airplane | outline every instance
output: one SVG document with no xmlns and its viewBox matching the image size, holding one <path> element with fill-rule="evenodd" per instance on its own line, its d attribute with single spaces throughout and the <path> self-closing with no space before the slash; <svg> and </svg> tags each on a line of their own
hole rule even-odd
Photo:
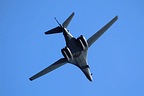
<svg viewBox="0 0 144 96">
<path fill-rule="evenodd" d="M 73 12 L 61 25 L 55 17 L 55 21 L 60 25 L 50 30 L 45 32 L 46 35 L 51 34 L 59 33 L 63 33 L 66 42 L 66 46 L 62 49 L 61 48 L 61 52 L 64 57 L 59 59 L 59 60 L 54 63 L 38 73 L 28 79 L 31 81 L 40 77 L 56 69 L 57 68 L 61 67 L 61 66 L 66 64 L 69 63 L 74 65 L 81 69 L 81 70 L 85 75 L 89 81 L 91 81 L 93 80 L 92 75 L 91 71 L 90 73 L 90 68 L 87 62 L 87 54 L 88 50 L 95 41 L 115 22 L 118 18 L 118 16 L 116 16 L 109 22 L 97 32 L 93 35 L 92 35 L 87 41 L 83 35 L 82 35 L 77 38 L 73 37 L 67 28 L 69 24 L 75 13 Z"/>
</svg>

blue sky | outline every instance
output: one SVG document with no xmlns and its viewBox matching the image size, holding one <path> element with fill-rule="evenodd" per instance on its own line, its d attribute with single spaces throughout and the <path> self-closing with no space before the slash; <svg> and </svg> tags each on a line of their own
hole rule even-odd
<svg viewBox="0 0 144 96">
<path fill-rule="evenodd" d="M 112 0 L 81 0 L 77 1 L 59 0 L 1 0 L 0 3 L 0 70 L 0 96 L 49 96 L 47 95 L 54 96 L 122 96 L 144 96 L 144 15 L 144 0 L 118 0 L 120 1 Z M 83 73 L 76 67 L 72 65 L 68 64 L 36 80 L 31 82 L 28 78 L 40 71 L 62 57 L 62 55 L 60 51 L 65 45 L 64 39 L 62 34 L 57 34 L 46 36 L 45 37 L 44 32 L 54 27 L 58 26 L 53 17 L 57 17 L 58 21 L 62 23 L 72 12 L 75 12 L 75 15 L 68 28 L 73 35 L 73 36 L 77 37 L 83 34 L 87 39 L 113 18 L 114 16 L 118 15 L 119 17 L 118 21 L 101 37 L 97 41 L 89 50 L 88 56 L 88 60 L 91 71 L 93 74 L 93 82 L 89 82 L 85 77 Z"/>
</svg>

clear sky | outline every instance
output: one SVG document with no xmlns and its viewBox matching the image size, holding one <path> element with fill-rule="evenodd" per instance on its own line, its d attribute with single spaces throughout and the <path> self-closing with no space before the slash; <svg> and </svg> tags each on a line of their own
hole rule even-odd
<svg viewBox="0 0 144 96">
<path fill-rule="evenodd" d="M 144 96 L 144 0 L 78 0 L 80 1 L 72 0 L 4 0 L 0 0 L 0 77 L 0 96 Z M 61 23 L 73 12 L 75 12 L 75 15 L 68 28 L 73 36 L 77 37 L 83 34 L 87 39 L 93 34 L 97 31 L 114 17 L 118 14 L 119 18 L 118 21 L 101 37 L 97 40 L 93 46 L 89 50 L 88 57 L 88 61 L 91 71 L 93 74 L 93 82 L 90 82 L 78 68 L 70 64 L 68 64 L 44 76 L 33 81 L 29 81 L 29 77 L 40 71 L 62 57 L 62 55 L 60 51 L 65 45 L 64 39 L 62 34 L 57 34 L 46 36 L 44 32 L 58 25 L 53 18 L 56 17 Z"/>
</svg>

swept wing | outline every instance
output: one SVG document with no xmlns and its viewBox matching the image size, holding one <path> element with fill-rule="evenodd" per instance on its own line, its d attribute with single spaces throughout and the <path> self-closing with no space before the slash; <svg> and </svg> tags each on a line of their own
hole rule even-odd
<svg viewBox="0 0 144 96">
<path fill-rule="evenodd" d="M 62 58 L 60 59 L 53 64 L 49 66 L 35 75 L 28 79 L 32 80 L 31 81 L 38 78 L 39 77 L 45 75 L 45 74 L 50 72 L 59 67 L 67 63 L 67 60 L 64 58 Z"/>
<path fill-rule="evenodd" d="M 89 47 L 103 34 L 114 22 L 118 19 L 118 16 L 115 17 L 108 23 L 97 32 L 87 40 Z"/>
</svg>

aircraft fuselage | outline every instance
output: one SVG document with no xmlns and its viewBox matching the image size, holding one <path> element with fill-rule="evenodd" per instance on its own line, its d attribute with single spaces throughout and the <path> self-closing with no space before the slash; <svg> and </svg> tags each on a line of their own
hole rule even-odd
<svg viewBox="0 0 144 96">
<path fill-rule="evenodd" d="M 55 19 L 59 25 L 59 26 L 56 27 L 50 30 L 45 32 L 46 35 L 50 34 L 61 33 L 63 32 L 64 37 L 66 42 L 66 46 L 62 49 L 61 50 L 62 53 L 64 57 L 61 58 L 49 66 L 44 69 L 28 79 L 32 80 L 31 81 L 44 75 L 64 65 L 65 64 L 70 63 L 76 66 L 82 70 L 82 71 L 89 80 L 92 81 L 92 75 L 90 71 L 90 69 L 87 62 L 87 52 L 91 45 L 113 24 L 118 18 L 118 16 L 116 16 L 104 26 L 90 37 L 87 41 L 83 35 L 79 36 L 81 37 L 75 38 L 73 37 L 67 29 L 68 26 L 70 22 L 74 15 L 74 11 L 62 24 L 59 23 L 55 17 Z"/>
<path fill-rule="evenodd" d="M 92 75 L 90 71 L 89 67 L 87 63 L 87 50 L 82 50 L 80 46 L 79 45 L 78 40 L 71 35 L 69 31 L 65 28 L 64 27 L 63 33 L 66 43 L 66 45 L 70 50 L 73 56 L 73 60 L 68 61 L 68 62 L 73 64 L 80 68 L 82 71 L 91 82 L 92 80 L 92 76 L 90 75 Z"/>
</svg>

